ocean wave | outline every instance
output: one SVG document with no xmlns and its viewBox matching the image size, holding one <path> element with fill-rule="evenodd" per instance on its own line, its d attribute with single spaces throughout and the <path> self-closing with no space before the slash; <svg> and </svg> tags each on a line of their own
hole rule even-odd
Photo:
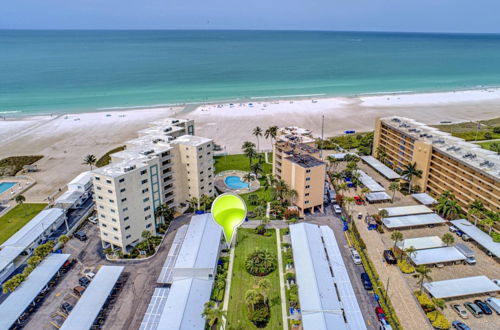
<svg viewBox="0 0 500 330">
<path fill-rule="evenodd" d="M 16 110 L 11 110 L 7 111 L 0 111 L 0 115 L 5 114 L 10 114 L 19 113 L 22 111 Z"/>
<path fill-rule="evenodd" d="M 307 97 L 320 96 L 324 96 L 328 94 L 322 93 L 318 94 L 303 94 L 287 95 L 269 96 L 259 96 L 249 98 L 251 99 L 271 99 L 282 98 L 301 97 Z"/>
</svg>

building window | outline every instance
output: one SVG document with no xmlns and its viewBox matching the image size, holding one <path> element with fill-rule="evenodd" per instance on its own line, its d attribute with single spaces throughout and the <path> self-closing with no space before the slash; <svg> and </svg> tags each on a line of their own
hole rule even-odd
<svg viewBox="0 0 500 330">
<path fill-rule="evenodd" d="M 100 177 L 95 177 L 94 176 L 95 180 L 100 181 L 101 180 Z"/>
<path fill-rule="evenodd" d="M 201 170 L 199 174 L 201 175 L 205 172 L 202 171 Z"/>
<path fill-rule="evenodd" d="M 146 228 L 150 228 L 151 226 L 151 224 L 148 224 L 147 223 Z"/>
<path fill-rule="evenodd" d="M 113 182 L 110 180 L 106 180 L 107 185 L 108 184 L 111 184 Z"/>
<path fill-rule="evenodd" d="M 148 211 L 150 208 L 150 206 L 148 206 L 144 208 L 144 211 Z"/>
<path fill-rule="evenodd" d="M 113 230 L 117 232 L 119 230 L 115 227 L 113 227 Z"/>
<path fill-rule="evenodd" d="M 306 181 L 310 181 L 311 178 L 310 177 L 306 177 Z"/>
<path fill-rule="evenodd" d="M 105 232 L 103 232 L 104 237 L 105 236 L 107 236 L 109 235 Z"/>
<path fill-rule="evenodd" d="M 147 220 L 151 218 L 152 216 L 151 215 L 147 215 L 145 218 L 145 220 Z"/>
<path fill-rule="evenodd" d="M 111 194 L 114 192 L 111 190 L 106 191 Z"/>
<path fill-rule="evenodd" d="M 119 238 L 115 236 L 114 237 L 115 240 L 119 240 Z"/>
<path fill-rule="evenodd" d="M 125 209 L 124 207 L 122 211 L 124 212 L 128 211 L 128 207 L 125 207 Z"/>
<path fill-rule="evenodd" d="M 103 197 L 102 196 L 98 196 L 97 195 L 98 199 L 103 200 Z"/>
<path fill-rule="evenodd" d="M 114 203 L 114 200 L 110 199 L 109 200 L 110 203 Z"/>
<path fill-rule="evenodd" d="M 199 147 L 198 150 L 201 151 L 202 151 L 202 147 Z"/>
<path fill-rule="evenodd" d="M 147 173 L 147 170 L 142 170 L 140 173 L 140 175 L 143 175 Z"/>
<path fill-rule="evenodd" d="M 128 239 L 132 236 L 130 234 L 126 236 L 126 239 Z"/>
<path fill-rule="evenodd" d="M 99 205 L 100 210 L 101 209 L 104 209 L 104 206 L 103 205 Z"/>
<path fill-rule="evenodd" d="M 128 199 L 126 198 L 122 198 L 121 201 L 122 203 L 126 201 Z"/>
<path fill-rule="evenodd" d="M 143 181 L 142 179 L 141 184 L 145 184 L 149 181 L 146 179 L 144 180 Z"/>
<path fill-rule="evenodd" d="M 143 202 L 148 202 L 149 201 L 149 197 L 145 198 L 144 197 Z"/>
<path fill-rule="evenodd" d="M 102 190 L 102 188 L 98 186 L 96 186 L 97 191 L 98 190 Z"/>
<path fill-rule="evenodd" d="M 305 189 L 309 189 L 310 187 L 310 185 L 307 185 L 306 184 Z"/>
<path fill-rule="evenodd" d="M 124 222 L 125 221 L 129 220 L 129 216 L 128 216 L 124 218 Z"/>
<path fill-rule="evenodd" d="M 113 213 L 115 213 L 117 212 L 113 209 L 111 209 L 109 210 Z"/>
<path fill-rule="evenodd" d="M 127 227 L 126 225 L 125 230 L 129 230 L 130 229 L 130 225 L 128 226 Z"/>
<path fill-rule="evenodd" d="M 312 170 L 308 169 L 307 168 L 306 173 L 310 173 L 311 171 Z"/>
<path fill-rule="evenodd" d="M 310 194 L 311 193 L 306 193 L 305 196 L 309 196 Z"/>
<path fill-rule="evenodd" d="M 103 214 L 101 214 L 100 216 L 101 218 L 105 218 L 107 217 Z"/>
<path fill-rule="evenodd" d="M 149 190 L 150 189 L 146 188 L 142 190 L 142 193 L 145 193 L 149 191 Z"/>
<path fill-rule="evenodd" d="M 113 222 L 117 222 L 117 219 L 113 218 L 112 219 Z"/>
<path fill-rule="evenodd" d="M 105 228 L 108 226 L 104 223 L 101 223 L 101 226 Z"/>
<path fill-rule="evenodd" d="M 121 194 L 122 193 L 126 191 L 126 190 L 127 189 L 123 188 L 121 189 L 120 190 Z"/>
<path fill-rule="evenodd" d="M 118 181 L 121 183 L 122 183 L 126 180 L 123 178 L 122 178 Z"/>
<path fill-rule="evenodd" d="M 304 204 L 309 204 L 309 201 L 305 201 Z"/>
</svg>

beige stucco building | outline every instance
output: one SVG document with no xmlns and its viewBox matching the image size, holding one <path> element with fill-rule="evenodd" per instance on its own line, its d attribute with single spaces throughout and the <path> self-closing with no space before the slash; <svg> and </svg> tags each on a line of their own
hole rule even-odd
<svg viewBox="0 0 500 330">
<path fill-rule="evenodd" d="M 188 120 L 166 119 L 153 125 L 152 127 L 139 131 L 139 137 L 126 143 L 126 149 L 111 155 L 111 164 L 93 171 L 94 195 L 99 222 L 102 243 L 104 247 L 120 248 L 124 252 L 142 240 L 141 234 L 146 229 L 155 235 L 160 219 L 155 219 L 155 210 L 164 203 L 170 207 L 178 207 L 192 197 L 198 198 L 203 195 L 213 196 L 215 190 L 213 186 L 214 167 L 213 162 L 213 144 L 211 139 L 194 136 L 194 121 Z"/>
<path fill-rule="evenodd" d="M 418 184 L 422 190 L 436 196 L 446 191 L 454 193 L 463 208 L 467 209 L 467 205 L 474 200 L 480 200 L 489 210 L 500 211 L 500 157 L 494 152 L 482 148 L 477 145 L 466 142 L 462 139 L 454 137 L 449 134 L 411 119 L 402 117 L 386 117 L 376 120 L 373 154 L 377 156 L 377 150 L 380 146 L 385 152 L 386 156 L 385 163 L 398 172 L 402 171 L 406 164 L 415 162 L 418 169 L 423 171 L 422 178 L 414 178 L 414 184 Z"/>
<path fill-rule="evenodd" d="M 326 164 L 319 157 L 320 152 L 315 147 L 315 139 L 310 131 L 306 129 L 295 127 L 286 127 L 278 129 L 276 140 L 273 146 L 273 175 L 278 179 L 283 179 L 290 188 L 297 191 L 297 197 L 293 202 L 298 209 L 301 217 L 307 212 L 323 211 L 324 190 L 324 186 L 326 171 Z"/>
</svg>

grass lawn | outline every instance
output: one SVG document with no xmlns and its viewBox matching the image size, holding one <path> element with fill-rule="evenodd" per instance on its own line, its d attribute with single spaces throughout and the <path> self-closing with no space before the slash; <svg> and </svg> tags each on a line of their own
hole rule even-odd
<svg viewBox="0 0 500 330">
<path fill-rule="evenodd" d="M 245 266 L 246 257 L 255 250 L 256 247 L 267 249 L 275 255 L 277 254 L 276 235 L 275 230 L 271 230 L 272 236 L 267 237 L 255 234 L 253 229 L 249 229 L 239 228 L 238 232 L 234 263 L 230 294 L 229 307 L 227 315 L 228 324 L 226 328 L 245 329 L 258 329 L 248 320 L 247 313 L 247 307 L 245 303 L 245 295 L 246 291 L 253 288 L 255 283 L 261 277 L 256 277 L 251 275 L 246 271 Z M 271 286 L 269 297 L 271 316 L 270 320 L 265 329 L 282 329 L 281 300 L 280 296 L 279 275 L 278 268 L 270 274 L 261 278 L 266 278 L 270 280 Z"/>
<path fill-rule="evenodd" d="M 44 157 L 40 155 L 34 155 L 32 156 L 14 156 L 5 158 L 0 161 L 0 176 L 13 176 L 17 173 L 22 170 L 24 165 L 30 165 Z"/>
<path fill-rule="evenodd" d="M 111 161 L 111 157 L 110 155 L 117 152 L 125 150 L 125 146 L 120 146 L 111 150 L 106 153 L 96 161 L 96 167 L 102 167 L 108 165 Z"/>
<path fill-rule="evenodd" d="M 483 148 L 486 149 L 494 151 L 500 154 L 500 150 L 493 148 L 492 144 L 500 144 L 500 141 L 492 141 L 490 142 L 486 142 L 476 143 L 479 145 Z"/>
<path fill-rule="evenodd" d="M 477 122 L 462 122 L 464 123 L 441 125 L 435 125 L 434 127 L 446 132 L 452 133 L 452 135 L 461 138 L 465 139 L 467 141 L 476 140 Z M 477 140 L 482 140 L 495 139 L 500 138 L 500 134 L 498 134 L 493 132 L 494 127 L 500 127 L 500 117 L 495 119 L 479 121 L 481 127 L 477 133 Z M 490 133 L 490 137 L 485 136 L 486 133 Z"/>
<path fill-rule="evenodd" d="M 267 201 L 268 202 L 273 201 L 272 190 L 270 187 L 268 190 L 263 190 L 265 189 L 261 188 L 256 191 L 251 193 L 243 194 L 239 195 L 242 197 L 245 202 L 247 206 L 247 211 L 253 211 L 259 205 L 254 205 L 250 204 L 249 200 L 249 196 L 253 195 L 257 195 L 258 197 Z"/>
<path fill-rule="evenodd" d="M 21 228 L 41 211 L 45 208 L 47 204 L 42 203 L 36 204 L 25 203 L 21 205 L 17 205 L 12 209 L 0 218 L 0 244 L 4 243 L 8 239 Z"/>
<path fill-rule="evenodd" d="M 250 170 L 249 160 L 245 154 L 234 154 L 236 155 L 218 156 L 214 156 L 215 164 L 215 173 L 219 173 L 223 171 L 230 170 L 239 170 L 247 172 L 251 171 Z M 272 171 L 272 164 L 263 163 L 262 166 L 263 170 L 263 174 L 270 174 Z M 252 160 L 253 163 L 257 162 L 257 158 Z"/>
</svg>

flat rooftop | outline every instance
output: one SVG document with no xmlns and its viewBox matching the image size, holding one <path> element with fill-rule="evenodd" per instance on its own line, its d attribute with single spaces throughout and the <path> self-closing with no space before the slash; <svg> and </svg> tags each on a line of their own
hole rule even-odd
<svg viewBox="0 0 500 330">
<path fill-rule="evenodd" d="M 427 249 L 419 250 L 410 256 L 410 258 L 415 265 L 423 265 L 443 263 L 455 261 L 461 261 L 467 258 L 455 248 L 456 247 L 444 247 Z"/>
<path fill-rule="evenodd" d="M 435 224 L 441 224 L 446 222 L 441 217 L 433 213 L 428 214 L 410 215 L 385 218 L 382 220 L 385 226 L 390 229 L 420 226 Z"/>
<path fill-rule="evenodd" d="M 211 142 L 212 140 L 208 138 L 190 135 L 184 135 L 179 137 L 172 141 L 173 144 L 180 144 L 194 146 L 198 146 Z"/>
<path fill-rule="evenodd" d="M 446 246 L 443 242 L 441 238 L 437 236 L 427 236 L 423 237 L 405 239 L 395 244 L 401 250 L 405 250 L 411 246 L 418 250 L 438 248 Z"/>
<path fill-rule="evenodd" d="M 401 176 L 397 173 L 388 167 L 372 156 L 362 156 L 361 159 L 370 166 L 389 180 L 392 180 L 401 178 Z"/>
<path fill-rule="evenodd" d="M 431 209 L 424 205 L 409 205 L 411 206 L 392 207 L 384 208 L 380 208 L 379 211 L 382 210 L 386 210 L 388 213 L 388 217 L 410 215 L 423 214 L 434 213 Z"/>
<path fill-rule="evenodd" d="M 305 154 L 293 154 L 292 156 L 284 158 L 302 167 L 306 168 L 310 168 L 320 166 L 326 164 L 324 162 L 312 156 Z"/>
<path fill-rule="evenodd" d="M 500 180 L 500 158 L 497 153 L 483 148 L 475 144 L 469 143 L 462 139 L 455 137 L 448 133 L 439 130 L 435 128 L 406 117 L 391 116 L 382 118 L 381 119 L 382 122 L 410 136 L 416 140 L 424 141 L 432 145 L 434 149 L 466 165 L 474 168 L 492 177 L 496 180 Z"/>
<path fill-rule="evenodd" d="M 449 298 L 483 294 L 495 292 L 500 292 L 500 287 L 485 276 L 473 276 L 469 277 L 425 283 L 422 286 L 430 293 L 432 297 L 439 298 Z"/>
<path fill-rule="evenodd" d="M 359 173 L 359 178 L 362 184 L 370 190 L 370 192 L 381 192 L 385 191 L 384 187 L 381 185 L 371 177 L 361 170 L 357 170 L 357 173 Z"/>
<path fill-rule="evenodd" d="M 432 205 L 438 202 L 431 196 L 426 193 L 415 193 L 417 194 L 412 194 L 411 196 L 420 203 L 424 205 Z"/>
<path fill-rule="evenodd" d="M 155 288 L 155 290 L 149 304 L 146 312 L 140 326 L 139 330 L 155 330 L 158 328 L 159 322 L 169 294 L 170 288 L 166 287 L 158 287 L 160 288 Z"/>
<path fill-rule="evenodd" d="M 47 284 L 56 274 L 70 256 L 69 254 L 50 254 L 32 271 L 24 282 L 20 284 L 18 288 L 7 297 L 0 306 L 0 329 L 9 329 L 17 320 L 29 306 L 40 292 L 45 288 Z"/>
<path fill-rule="evenodd" d="M 288 127 L 283 127 L 278 129 L 277 140 L 278 141 L 297 143 L 309 143 L 317 141 L 313 136 L 311 130 L 294 126 L 290 126 Z"/>
</svg>

